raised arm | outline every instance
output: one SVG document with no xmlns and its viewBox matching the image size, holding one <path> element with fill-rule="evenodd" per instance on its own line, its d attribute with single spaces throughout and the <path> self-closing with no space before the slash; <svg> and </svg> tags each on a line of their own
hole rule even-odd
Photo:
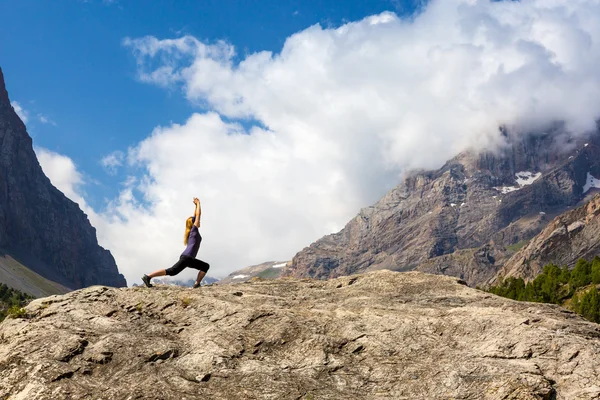
<svg viewBox="0 0 600 400">
<path fill-rule="evenodd" d="M 194 213 L 195 218 L 194 225 L 199 228 L 200 226 L 201 208 L 200 201 L 198 198 L 194 198 L 193 203 L 194 201 L 195 207 L 195 215 Z"/>
</svg>

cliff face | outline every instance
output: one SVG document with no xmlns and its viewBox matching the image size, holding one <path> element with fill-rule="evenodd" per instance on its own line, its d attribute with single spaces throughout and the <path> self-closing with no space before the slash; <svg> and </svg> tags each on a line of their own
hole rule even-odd
<svg viewBox="0 0 600 400">
<path fill-rule="evenodd" d="M 474 287 L 490 280 L 496 275 L 498 268 L 504 264 L 512 253 L 504 247 L 487 244 L 479 248 L 458 250 L 453 253 L 432 258 L 425 261 L 414 270 L 429 273 L 459 277 L 465 281 L 469 286 Z"/>
<path fill-rule="evenodd" d="M 145 399 L 361 399 L 597 399 L 600 394 L 600 332 L 598 326 L 557 306 L 512 301 L 464 286 L 455 278 L 413 273 L 377 272 L 325 281 L 288 279 L 258 280 L 240 284 L 215 285 L 197 290 L 169 287 L 114 289 L 95 287 L 35 301 L 26 307 L 26 318 L 6 319 L 0 326 L 0 399 Z"/>
<path fill-rule="evenodd" d="M 491 282 L 497 282 L 498 278 L 519 277 L 529 280 L 533 279 L 543 270 L 543 266 L 552 263 L 561 266 L 566 265 L 572 268 L 580 257 L 590 260 L 595 256 L 600 255 L 600 194 L 597 194 L 586 204 L 563 214 L 554 219 L 522 249 L 509 259 Z"/>
<path fill-rule="evenodd" d="M 53 186 L 43 172 L 34 153 L 30 136 L 26 133 L 26 127 L 13 110 L 4 83 L 4 78 L 0 69 L 0 248 L 3 253 L 11 255 L 21 263 L 46 278 L 73 289 L 96 284 L 115 286 L 126 286 L 125 278 L 118 271 L 113 257 L 109 252 L 98 245 L 95 230 L 77 204 L 67 198 Z"/>
<path fill-rule="evenodd" d="M 377 269 L 411 270 L 428 261 L 460 250 L 471 249 L 475 252 L 490 252 L 481 247 L 490 244 L 505 246 L 527 240 L 540 232 L 553 216 L 563 212 L 583 199 L 588 176 L 600 177 L 600 135 L 596 134 L 585 141 L 561 142 L 562 135 L 547 134 L 542 136 L 532 136 L 509 147 L 497 154 L 462 154 L 451 160 L 439 170 L 414 173 L 387 194 L 374 206 L 364 209 L 339 232 L 322 238 L 298 253 L 285 273 L 292 276 L 328 278 Z M 499 267 L 498 263 L 475 262 L 482 270 L 472 273 L 430 264 L 430 272 L 457 273 L 462 279 L 473 277 L 470 283 L 478 284 L 492 277 Z"/>
</svg>

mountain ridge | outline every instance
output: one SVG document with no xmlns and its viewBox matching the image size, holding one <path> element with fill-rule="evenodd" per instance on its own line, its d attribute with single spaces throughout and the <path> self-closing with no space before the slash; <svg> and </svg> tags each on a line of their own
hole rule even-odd
<svg viewBox="0 0 600 400">
<path fill-rule="evenodd" d="M 36 273 L 67 288 L 75 289 L 95 284 L 103 284 L 113 286 L 126 286 L 125 278 L 118 271 L 115 261 L 110 252 L 100 246 L 97 241 L 95 229 L 79 206 L 54 187 L 44 174 L 33 150 L 33 144 L 24 124 L 13 109 L 6 89 L 3 72 L 0 68 L 0 248 L 9 256 Z"/>
<path fill-rule="evenodd" d="M 216 282 L 219 284 L 225 284 L 245 282 L 255 277 L 271 279 L 275 279 L 282 275 L 284 268 L 288 265 L 289 261 L 268 261 L 263 263 L 246 267 L 235 271 L 231 273 L 226 277 Z"/>
<path fill-rule="evenodd" d="M 561 266 L 573 267 L 580 258 L 591 259 L 595 256 L 600 255 L 600 209 L 600 192 L 583 205 L 568 211 L 556 217 L 537 235 L 530 240 L 528 244 L 511 257 L 488 283 L 493 284 L 502 279 L 511 277 L 524 279 L 528 281 L 533 279 L 542 272 L 543 266 L 551 263 Z"/>
<path fill-rule="evenodd" d="M 477 249 L 487 245 L 497 248 L 515 244 L 529 239 L 542 230 L 549 221 L 549 216 L 559 214 L 582 201 L 588 175 L 600 176 L 600 133 L 596 132 L 587 138 L 565 139 L 566 135 L 559 131 L 541 135 L 531 135 L 495 153 L 462 153 L 447 162 L 439 170 L 413 172 L 372 206 L 363 209 L 341 231 L 321 238 L 295 255 L 290 266 L 285 272 L 287 276 L 328 278 L 384 268 L 411 270 L 437 257 L 449 255 L 458 250 Z M 486 263 L 469 284 L 475 285 L 485 282 L 495 274 L 500 266 L 493 263 Z M 443 272 L 439 267 L 428 272 Z"/>
</svg>

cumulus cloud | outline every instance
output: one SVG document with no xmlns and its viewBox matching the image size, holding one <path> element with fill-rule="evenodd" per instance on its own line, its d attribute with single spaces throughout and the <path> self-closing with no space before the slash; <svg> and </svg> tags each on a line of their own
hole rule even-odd
<svg viewBox="0 0 600 400">
<path fill-rule="evenodd" d="M 596 72 L 600 54 L 600 31 L 595 17 L 600 11 L 600 5 L 596 0 L 496 2 L 485 0 L 432 1 L 418 16 L 404 20 L 391 13 L 377 15 L 333 29 L 324 29 L 317 24 L 288 38 L 281 53 L 257 52 L 238 61 L 234 46 L 223 42 L 208 45 L 191 36 L 162 40 L 152 37 L 125 40 L 137 56 L 141 80 L 162 85 L 180 83 L 190 101 L 205 102 L 227 118 L 255 118 L 280 135 L 318 136 L 322 142 L 360 142 L 351 151 L 363 151 L 363 138 L 369 138 L 369 147 L 382 156 L 389 167 L 432 167 L 467 147 L 483 148 L 498 144 L 498 125 L 507 125 L 517 132 L 544 129 L 550 121 L 564 120 L 569 130 L 580 132 L 593 129 L 598 113 L 596 100 L 600 94 L 600 75 Z M 308 129 L 294 134 L 289 125 L 304 124 Z"/>
<path fill-rule="evenodd" d="M 11 105 L 16 113 L 25 125 L 28 121 L 28 113 L 17 101 L 13 101 L 12 100 Z"/>
<path fill-rule="evenodd" d="M 117 173 L 118 167 L 122 167 L 125 155 L 122 151 L 115 151 L 104 157 L 101 161 L 101 164 L 110 175 L 114 175 Z"/>
<path fill-rule="evenodd" d="M 286 260 L 320 236 L 338 230 L 363 206 L 371 204 L 399 181 L 399 176 L 409 168 L 435 168 L 462 150 L 500 147 L 503 142 L 497 127 L 508 126 L 513 134 L 541 130 L 560 120 L 573 135 L 593 129 L 599 114 L 600 76 L 597 71 L 600 59 L 600 3 L 596 0 L 531 0 L 495 2 L 487 0 L 433 0 L 417 14 L 405 19 L 389 12 L 328 29 L 316 25 L 290 36 L 279 53 L 263 51 L 240 56 L 233 45 L 225 42 L 205 43 L 191 36 L 169 39 L 152 37 L 128 38 L 122 42 L 137 57 L 140 81 L 167 87 L 181 87 L 189 101 L 212 111 L 194 114 L 184 123 L 156 128 L 149 137 L 127 152 L 126 160 L 139 174 L 129 178 L 103 215 L 98 231 L 130 283 L 139 279 L 141 272 L 166 267 L 175 261 L 181 249 L 183 219 L 192 213 L 192 196 L 201 197 L 203 208 L 202 233 L 205 238 L 198 256 L 213 265 L 213 275 L 224 275 L 238 268 L 268 260 Z"/>
</svg>

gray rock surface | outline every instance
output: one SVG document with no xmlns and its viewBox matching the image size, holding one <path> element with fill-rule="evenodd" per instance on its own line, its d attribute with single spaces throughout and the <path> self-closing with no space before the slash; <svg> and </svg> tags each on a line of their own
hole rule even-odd
<svg viewBox="0 0 600 400">
<path fill-rule="evenodd" d="M 44 174 L 33 150 L 31 137 L 27 133 L 26 128 L 11 106 L 5 86 L 3 74 L 0 69 L 0 255 L 9 255 L 23 265 L 46 278 L 69 288 L 75 289 L 95 284 L 115 286 L 126 286 L 125 278 L 118 271 L 115 261 L 110 252 L 98 245 L 95 229 L 91 225 L 87 217 L 76 204 L 55 188 Z"/>
<path fill-rule="evenodd" d="M 294 279 L 258 280 L 234 285 L 215 285 L 197 290 L 169 287 L 116 289 L 99 286 L 33 301 L 27 308 L 28 319 L 8 319 L 0 325 L 0 400 L 77 399 L 380 399 L 592 399 L 600 398 L 600 327 L 558 306 L 513 301 L 472 289 L 452 278 L 414 272 L 402 273 L 381 271 L 330 280 Z"/>
<path fill-rule="evenodd" d="M 584 205 L 564 213 L 554 219 L 522 249 L 509 259 L 498 273 L 489 283 L 497 283 L 500 278 L 515 277 L 520 277 L 526 280 L 532 280 L 543 270 L 543 266 L 552 263 L 561 266 L 566 265 L 572 268 L 580 257 L 589 260 L 600 254 L 600 194 L 596 194 L 591 200 Z"/>
<path fill-rule="evenodd" d="M 413 270 L 428 260 L 453 253 L 458 250 L 477 249 L 488 244 L 503 246 L 514 244 L 529 239 L 541 231 L 553 217 L 582 201 L 588 172 L 600 178 L 600 134 L 595 134 L 585 141 L 561 142 L 563 136 L 556 133 L 530 137 L 506 148 L 498 154 L 461 154 L 436 171 L 417 172 L 407 177 L 402 184 L 390 191 L 374 206 L 364 209 L 339 232 L 322 238 L 296 254 L 285 274 L 300 277 L 329 278 L 380 269 Z M 472 283 L 482 283 L 502 266 L 494 263 L 491 271 L 481 274 L 466 274 L 481 280 Z M 538 175 L 527 184 L 517 174 L 523 170 Z M 441 267 L 429 271 L 454 274 L 458 269 Z"/>
</svg>

